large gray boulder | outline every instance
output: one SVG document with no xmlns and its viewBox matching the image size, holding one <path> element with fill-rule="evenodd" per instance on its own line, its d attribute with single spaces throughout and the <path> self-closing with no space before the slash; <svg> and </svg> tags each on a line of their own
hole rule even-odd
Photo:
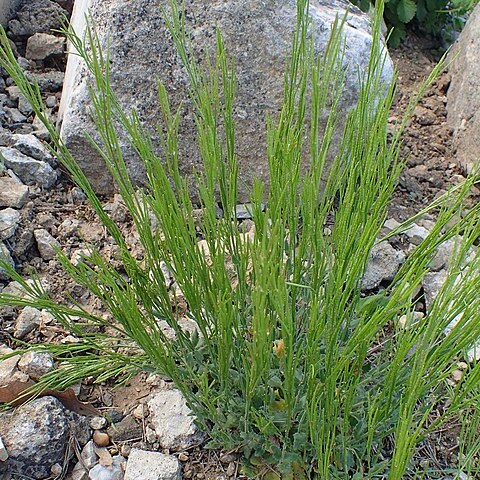
<svg viewBox="0 0 480 480">
<path fill-rule="evenodd" d="M 451 82 L 448 92 L 447 110 L 448 114 L 447 119 L 453 130 L 453 138 L 457 161 L 462 168 L 469 172 L 480 159 L 480 24 L 480 5 L 477 5 L 471 14 L 449 57 L 455 60 L 450 68 Z"/>
<path fill-rule="evenodd" d="M 223 33 L 228 53 L 234 58 L 238 82 L 235 109 L 236 131 L 236 144 L 239 166 L 239 202 L 248 202 L 253 177 L 268 181 L 268 169 L 266 157 L 266 115 L 277 115 L 282 102 L 285 63 L 290 51 L 291 39 L 295 24 L 296 0 L 217 0 L 201 1 L 185 0 L 187 24 L 191 36 L 195 54 L 200 60 L 205 59 L 205 51 L 215 51 L 215 28 L 218 24 Z M 155 77 L 159 77 L 166 86 L 174 109 L 187 98 L 186 89 L 188 83 L 186 73 L 174 50 L 163 20 L 160 5 L 167 6 L 168 0 L 87 0 L 75 4 L 72 21 L 79 34 L 85 29 L 84 14 L 89 10 L 98 30 L 100 40 L 105 46 L 109 40 L 111 56 L 111 81 L 121 103 L 126 109 L 138 108 L 140 118 L 156 138 L 154 127 L 161 119 L 157 98 Z M 60 110 L 62 137 L 98 192 L 108 194 L 112 192 L 112 182 L 100 157 L 85 138 L 85 132 L 94 131 L 89 117 L 88 80 L 84 66 L 75 55 L 70 55 Z M 346 41 L 345 66 L 348 70 L 341 109 L 345 114 L 355 103 L 359 93 L 358 72 L 366 72 L 372 40 L 370 18 L 345 0 L 311 0 L 311 13 L 316 34 L 316 50 L 322 53 L 326 48 L 332 23 L 337 15 L 342 16 L 350 9 L 344 32 Z M 200 166 L 201 160 L 196 144 L 196 134 L 190 105 L 184 102 L 180 132 L 181 173 L 193 179 L 192 170 Z M 126 139 L 122 138 L 122 147 L 133 179 L 140 183 L 144 178 L 143 168 L 135 153 L 126 144 Z M 387 57 L 383 72 L 384 82 L 390 82 L 393 74 L 391 61 Z"/>
</svg>

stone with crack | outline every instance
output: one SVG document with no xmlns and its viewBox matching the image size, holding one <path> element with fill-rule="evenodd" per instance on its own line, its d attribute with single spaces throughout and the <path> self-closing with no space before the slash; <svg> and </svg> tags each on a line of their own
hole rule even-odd
<svg viewBox="0 0 480 480">
<path fill-rule="evenodd" d="M 55 167 L 57 163 L 48 150 L 44 145 L 35 135 L 31 134 L 12 134 L 12 147 L 16 149 L 22 153 L 32 158 L 40 161 L 47 162 L 50 166 Z"/>
<path fill-rule="evenodd" d="M 112 441 L 116 442 L 120 442 L 130 440 L 137 440 L 142 438 L 143 432 L 142 425 L 136 421 L 132 415 L 127 415 L 118 422 L 111 425 L 107 430 L 107 432 Z"/>
<path fill-rule="evenodd" d="M 22 339 L 29 333 L 36 329 L 42 322 L 42 312 L 34 307 L 26 306 L 20 313 L 17 317 L 15 323 L 14 330 L 14 334 L 15 338 Z"/>
</svg>

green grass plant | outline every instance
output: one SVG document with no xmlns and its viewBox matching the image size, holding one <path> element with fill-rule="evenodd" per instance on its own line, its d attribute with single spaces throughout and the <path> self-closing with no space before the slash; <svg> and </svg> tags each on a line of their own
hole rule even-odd
<svg viewBox="0 0 480 480">
<path fill-rule="evenodd" d="M 45 113 L 38 87 L 30 83 L 17 63 L 3 30 L 0 41 L 0 63 L 20 88 L 52 136 L 52 151 L 80 188 L 119 249 L 122 268 L 116 268 L 92 245 L 85 261 L 75 264 L 59 250 L 58 260 L 67 274 L 99 299 L 110 320 L 90 313 L 67 296 L 63 305 L 49 298 L 35 274 L 30 284 L 7 264 L 3 266 L 26 292 L 22 297 L 0 293 L 0 305 L 29 306 L 47 310 L 80 341 L 74 344 L 31 346 L 52 351 L 60 367 L 42 378 L 40 385 L 64 388 L 90 376 L 99 382 L 145 371 L 166 374 L 183 393 L 201 429 L 209 435 L 209 446 L 239 450 L 244 456 L 244 472 L 256 478 L 309 479 L 418 478 L 422 470 L 412 462 L 416 446 L 432 431 L 476 405 L 480 367 L 475 363 L 454 388 L 447 384 L 448 376 L 479 334 L 478 252 L 465 261 L 480 233 L 479 204 L 463 216 L 458 215 L 477 177 L 473 176 L 434 203 L 439 219 L 427 238 L 410 254 L 389 288 L 365 298 L 360 287 L 371 249 L 377 241 L 404 161 L 400 156 L 403 129 L 414 106 L 443 66 L 439 65 L 421 87 L 393 134 L 387 129 L 396 83 L 385 85 L 381 73 L 386 54 L 379 35 L 381 8 L 377 12 L 369 68 L 361 75 L 359 100 L 343 120 L 338 107 L 343 89 L 343 20 L 336 21 L 326 53 L 319 57 L 314 52 L 308 1 L 298 0 L 296 29 L 285 79 L 284 104 L 277 118 L 268 118 L 266 154 L 270 172 L 270 188 L 256 181 L 251 196 L 254 234 L 247 239 L 235 217 L 238 177 L 233 110 L 236 86 L 234 67 L 226 52 L 221 32 L 217 32 L 217 49 L 205 69 L 194 60 L 182 11 L 173 0 L 165 17 L 179 55 L 190 78 L 189 101 L 193 104 L 203 168 L 196 176 L 202 223 L 198 225 L 189 186 L 179 172 L 180 110 L 171 110 L 165 85 L 157 84 L 163 119 L 158 131 L 163 145 L 162 153 L 155 152 L 149 135 L 134 111 L 124 112 L 110 85 L 108 52 L 103 51 L 93 28 L 88 26 L 85 41 L 68 28 L 65 33 L 90 71 L 92 114 L 100 140 L 91 139 L 113 177 L 137 231 L 145 254 L 141 261 L 134 259 L 120 228 L 107 212 Z M 413 313 L 417 291 L 439 244 L 461 233 L 462 237 L 450 266 L 447 281 L 424 319 L 401 329 L 397 318 Z M 145 166 L 148 182 L 142 189 L 131 182 L 119 143 L 120 125 Z M 188 304 L 186 316 L 199 327 L 195 333 L 184 332 L 164 278 L 163 261 L 172 273 Z M 478 451 L 478 438 L 465 428 L 465 450 Z M 175 333 L 175 340 L 168 339 L 161 327 L 166 323 Z M 318 120 L 326 108 L 331 112 L 324 129 Z M 341 145 L 333 149 L 334 133 L 342 128 Z M 444 414 L 430 422 L 431 414 L 441 404 Z M 457 323 L 448 336 L 443 331 L 454 319 Z M 208 247 L 208 257 L 198 243 L 201 238 Z M 466 452 L 463 464 L 474 467 Z M 116 329 L 118 335 L 107 334 L 105 327 Z M 306 172 L 302 173 L 302 161 L 308 156 Z"/>
</svg>

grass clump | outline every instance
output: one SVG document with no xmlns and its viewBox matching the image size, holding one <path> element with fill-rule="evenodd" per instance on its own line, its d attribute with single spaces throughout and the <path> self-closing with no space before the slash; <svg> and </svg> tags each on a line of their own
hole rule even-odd
<svg viewBox="0 0 480 480">
<path fill-rule="evenodd" d="M 211 447 L 237 448 L 245 455 L 245 473 L 262 478 L 302 479 L 419 478 L 412 457 L 418 442 L 449 419 L 473 408 L 477 397 L 480 366 L 474 365 L 455 388 L 445 383 L 456 361 L 479 335 L 478 254 L 464 262 L 480 232 L 479 205 L 462 218 L 458 215 L 475 177 L 437 201 L 438 221 L 430 234 L 407 259 L 392 284 L 382 293 L 363 299 L 360 286 L 370 252 L 387 215 L 387 208 L 404 163 L 399 154 L 406 117 L 390 139 L 386 126 L 396 87 L 380 81 L 385 54 L 379 38 L 378 12 L 369 67 L 362 78 L 358 102 L 348 115 L 340 145 L 329 167 L 333 134 L 341 119 L 336 108 L 342 93 L 342 21 L 335 23 L 325 56 L 318 59 L 314 52 L 307 1 L 299 0 L 296 31 L 286 76 L 284 102 L 278 119 L 269 119 L 266 151 L 270 173 L 270 187 L 255 182 L 251 195 L 254 235 L 245 236 L 235 218 L 237 187 L 233 105 L 236 87 L 234 69 L 225 51 L 222 35 L 217 31 L 217 54 L 206 72 L 193 60 L 181 11 L 173 0 L 166 21 L 190 80 L 190 100 L 194 106 L 203 170 L 196 176 L 203 221 L 200 227 L 195 223 L 194 205 L 178 167 L 180 113 L 170 109 L 165 86 L 158 85 L 164 125 L 158 130 L 164 145 L 160 159 L 135 112 L 123 112 L 109 84 L 109 55 L 103 53 L 93 30 L 87 29 L 87 43 L 70 30 L 65 33 L 87 65 L 92 78 L 92 113 L 101 141 L 95 144 L 111 173 L 135 225 L 145 253 L 141 262 L 134 259 L 118 225 L 112 220 L 44 112 L 38 87 L 30 84 L 16 62 L 4 33 L 1 40 L 0 63 L 8 71 L 50 132 L 57 157 L 83 191 L 120 250 L 122 269 L 113 268 L 92 245 L 87 260 L 74 265 L 61 251 L 57 257 L 67 273 L 99 299 L 114 321 L 107 321 L 72 303 L 61 305 L 49 298 L 38 282 L 27 282 L 8 265 L 3 266 L 26 289 L 24 298 L 0 293 L 0 305 L 32 306 L 50 311 L 62 324 L 81 339 L 80 344 L 44 346 L 54 354 L 62 368 L 43 377 L 42 384 L 64 388 L 90 375 L 99 381 L 145 370 L 167 374 L 183 393 L 201 429 L 209 435 Z M 396 319 L 413 312 L 415 294 L 439 245 L 462 232 L 449 272 L 448 279 L 425 318 L 402 330 Z M 122 127 L 144 164 L 149 180 L 141 191 L 130 180 L 120 147 L 117 125 Z M 198 326 L 193 333 L 184 331 L 166 285 L 162 261 L 169 267 L 188 304 L 186 317 Z M 121 334 L 116 337 L 92 332 L 92 325 L 113 327 Z M 445 415 L 429 423 L 429 414 L 442 403 Z M 479 443 L 465 430 L 467 450 L 472 453 Z M 331 109 L 327 125 L 321 130 L 318 119 L 325 108 Z M 437 75 L 440 65 L 421 87 L 420 96 Z M 308 171 L 300 175 L 304 152 L 308 151 Z M 169 340 L 161 327 L 167 324 L 176 334 Z M 455 320 L 457 324 L 446 337 L 443 330 Z M 224 213 L 219 219 L 218 202 Z M 328 169 L 328 181 L 321 180 Z"/>
</svg>

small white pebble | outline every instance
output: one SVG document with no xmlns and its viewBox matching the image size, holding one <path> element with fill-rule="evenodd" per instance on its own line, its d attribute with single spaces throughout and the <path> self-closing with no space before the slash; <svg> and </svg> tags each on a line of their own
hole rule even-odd
<svg viewBox="0 0 480 480">
<path fill-rule="evenodd" d="M 127 457 L 130 455 L 132 448 L 130 445 L 126 444 L 125 444 L 121 446 L 121 452 L 120 452 L 123 457 Z"/>
<path fill-rule="evenodd" d="M 178 456 L 178 460 L 182 462 L 186 462 L 189 458 L 189 457 L 185 452 L 181 452 Z"/>
<path fill-rule="evenodd" d="M 461 370 L 457 369 L 453 371 L 452 371 L 451 375 L 453 380 L 456 382 L 458 382 L 462 379 L 463 373 Z"/>
<path fill-rule="evenodd" d="M 56 463 L 51 466 L 51 473 L 54 478 L 58 477 L 59 476 L 63 473 L 63 469 L 61 465 L 57 463 Z"/>
<path fill-rule="evenodd" d="M 132 413 L 133 417 L 139 420 L 143 420 L 147 415 L 147 411 L 146 413 L 147 406 L 143 404 L 140 404 L 134 409 Z"/>
<path fill-rule="evenodd" d="M 8 453 L 5 447 L 1 438 L 0 436 L 0 461 L 6 461 L 9 457 Z"/>
<path fill-rule="evenodd" d="M 413 319 L 411 314 L 406 315 L 402 315 L 398 320 L 398 326 L 402 329 L 404 329 L 413 325 L 423 318 L 424 316 L 423 312 L 419 312 L 415 311 L 414 313 L 413 311 Z"/>
<path fill-rule="evenodd" d="M 100 430 L 106 427 L 107 423 L 107 421 L 104 417 L 100 416 L 98 416 L 90 419 L 90 427 L 94 430 Z"/>
<path fill-rule="evenodd" d="M 151 427 L 147 426 L 145 430 L 145 437 L 148 443 L 155 443 L 157 440 L 157 435 L 155 431 Z"/>
</svg>

